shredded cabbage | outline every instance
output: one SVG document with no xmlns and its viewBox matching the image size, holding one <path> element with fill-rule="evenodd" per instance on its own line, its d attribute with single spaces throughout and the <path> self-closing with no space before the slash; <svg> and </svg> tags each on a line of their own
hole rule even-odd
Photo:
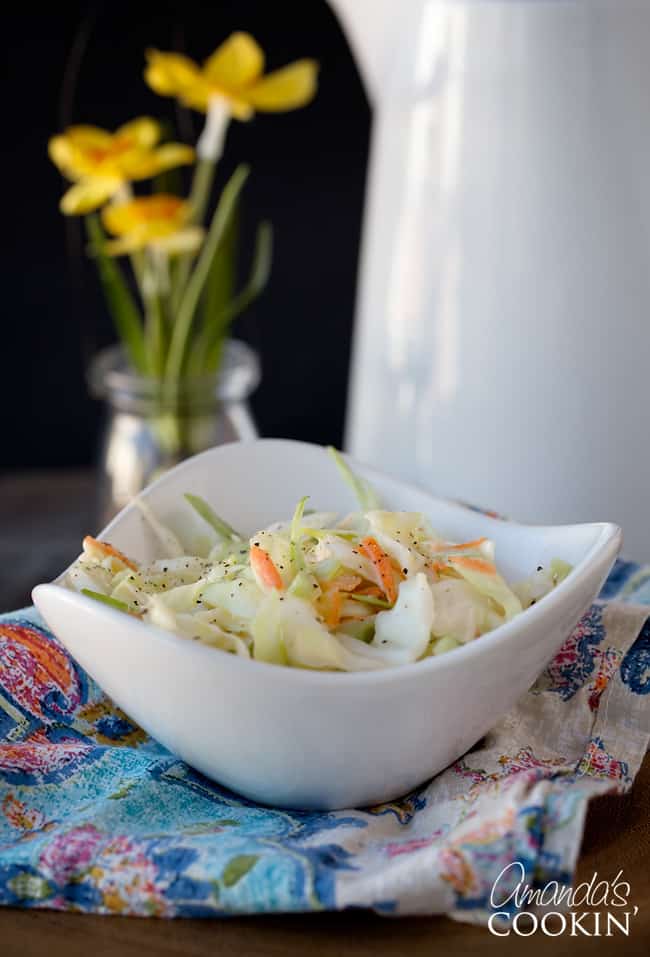
<svg viewBox="0 0 650 957">
<path fill-rule="evenodd" d="M 216 513 L 211 505 L 192 493 L 183 496 L 189 511 L 185 538 L 167 527 L 143 500 L 137 503 L 164 556 L 152 562 L 135 562 L 108 543 L 85 537 L 82 554 L 67 573 L 66 586 L 114 609 L 225 652 L 277 665 L 322 670 L 351 671 L 374 670 L 397 666 L 444 654 L 480 637 L 542 599 L 568 575 L 572 568 L 559 558 L 537 568 L 526 581 L 510 586 L 496 568 L 494 542 L 484 538 L 458 543 L 446 540 L 421 513 L 385 510 L 368 483 L 354 475 L 337 451 L 331 450 L 338 467 L 359 498 L 360 509 L 348 515 L 306 511 L 307 495 L 298 502 L 292 517 L 275 522 L 246 540 Z M 211 534 L 196 538 L 196 521 Z"/>
</svg>

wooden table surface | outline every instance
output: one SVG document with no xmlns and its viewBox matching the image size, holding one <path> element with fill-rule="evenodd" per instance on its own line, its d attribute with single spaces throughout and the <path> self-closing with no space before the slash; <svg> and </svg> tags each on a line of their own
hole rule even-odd
<svg viewBox="0 0 650 957">
<path fill-rule="evenodd" d="M 631 792 L 623 797 L 602 797 L 591 803 L 576 879 L 588 881 L 596 870 L 600 879 L 612 880 L 621 869 L 631 887 L 630 904 L 639 906 L 638 915 L 631 920 L 630 937 L 546 937 L 539 933 L 531 938 L 496 938 L 484 928 L 457 923 L 445 918 L 384 918 L 363 912 L 212 920 L 167 920 L 88 916 L 0 908 L 0 957 L 156 957 L 218 957 L 223 954 L 232 957 L 318 957 L 333 954 L 349 957 L 426 957 L 436 954 L 492 954 L 507 957 L 525 948 L 527 957 L 542 955 L 650 955 L 650 760 L 648 756 Z M 0 611 L 26 604 L 32 584 L 53 577 L 78 552 L 80 537 L 93 525 L 93 478 L 86 471 L 1 477 L 0 487 Z"/>
</svg>

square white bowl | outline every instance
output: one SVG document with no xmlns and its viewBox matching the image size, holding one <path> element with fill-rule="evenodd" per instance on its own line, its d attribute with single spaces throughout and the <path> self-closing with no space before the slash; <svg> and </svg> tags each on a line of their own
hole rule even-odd
<svg viewBox="0 0 650 957">
<path fill-rule="evenodd" d="M 157 740 L 207 776 L 252 799 L 275 806 L 328 809 L 366 805 L 394 799 L 431 777 L 470 748 L 528 689 L 598 593 L 619 551 L 621 536 L 618 526 L 604 523 L 549 527 L 519 525 L 496 519 L 429 494 L 349 460 L 354 470 L 372 483 L 389 509 L 422 511 L 449 540 L 466 541 L 483 535 L 495 541 L 498 564 L 508 580 L 519 580 L 557 556 L 573 564 L 573 570 L 553 592 L 514 619 L 481 638 L 445 655 L 378 672 L 340 673 L 299 670 L 247 660 L 171 634 L 62 587 L 60 580 L 35 587 L 32 595 L 39 612 L 66 648 L 117 704 Z M 357 506 L 323 447 L 285 440 L 268 440 L 219 446 L 178 465 L 142 494 L 162 521 L 178 528 L 189 516 L 182 494 L 188 491 L 203 496 L 232 526 L 248 534 L 292 513 L 297 501 L 307 493 L 314 508 L 347 512 Z M 139 560 L 151 560 L 160 554 L 139 510 L 130 504 L 98 536 Z"/>
</svg>

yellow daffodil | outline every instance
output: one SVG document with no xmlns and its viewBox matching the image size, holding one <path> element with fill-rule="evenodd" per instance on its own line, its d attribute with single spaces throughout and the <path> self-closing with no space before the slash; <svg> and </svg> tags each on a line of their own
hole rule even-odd
<svg viewBox="0 0 650 957">
<path fill-rule="evenodd" d="M 149 178 L 165 170 L 194 162 L 194 149 L 176 142 L 158 145 L 161 135 L 160 125 L 152 118 L 140 117 L 120 127 L 113 133 L 97 127 L 85 125 L 71 126 L 63 134 L 52 137 L 48 145 L 50 158 L 64 175 L 74 183 L 61 200 L 61 210 L 68 215 L 85 214 L 101 206 L 128 182 Z"/>
<path fill-rule="evenodd" d="M 200 66 L 184 55 L 148 50 L 145 78 L 150 87 L 160 95 L 177 97 L 185 104 L 199 111 L 208 112 L 211 102 L 216 99 L 226 101 L 230 114 L 240 120 L 249 120 L 256 111 L 281 112 L 296 109 L 309 103 L 316 91 L 317 62 L 310 59 L 298 60 L 276 71 L 263 75 L 265 60 L 263 52 L 252 36 L 242 32 L 235 32 Z"/>
<path fill-rule="evenodd" d="M 191 215 L 191 205 L 173 194 L 161 194 L 137 198 L 121 203 L 111 203 L 102 210 L 102 220 L 107 231 L 119 238 L 106 242 L 104 249 L 110 255 L 123 255 L 148 247 L 171 255 L 196 251 L 202 242 L 204 231 L 200 227 L 188 225 Z"/>
</svg>

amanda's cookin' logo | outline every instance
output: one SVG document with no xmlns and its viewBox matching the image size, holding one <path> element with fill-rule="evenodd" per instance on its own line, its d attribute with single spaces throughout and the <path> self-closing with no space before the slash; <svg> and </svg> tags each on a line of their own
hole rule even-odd
<svg viewBox="0 0 650 957">
<path fill-rule="evenodd" d="M 631 919 L 638 914 L 638 906 L 629 905 L 630 884 L 622 879 L 624 873 L 621 869 L 612 881 L 600 880 L 596 871 L 590 880 L 574 887 L 551 880 L 542 888 L 532 888 L 525 880 L 525 868 L 517 861 L 506 866 L 495 880 L 489 900 L 494 911 L 488 922 L 491 933 L 497 936 L 508 936 L 513 933 L 519 936 L 531 936 L 538 931 L 553 937 L 567 933 L 571 936 L 611 937 L 619 934 L 629 936 Z"/>
</svg>

